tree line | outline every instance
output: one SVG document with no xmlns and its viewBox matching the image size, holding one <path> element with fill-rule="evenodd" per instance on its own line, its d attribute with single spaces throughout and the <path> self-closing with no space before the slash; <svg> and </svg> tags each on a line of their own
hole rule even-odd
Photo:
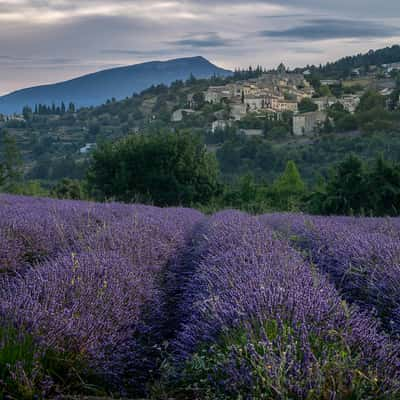
<svg viewBox="0 0 400 400">
<path fill-rule="evenodd" d="M 44 104 L 36 104 L 33 109 L 29 106 L 25 106 L 23 109 L 23 115 L 26 120 L 31 119 L 33 115 L 62 115 L 66 113 L 73 113 L 77 110 L 75 104 L 72 102 L 70 102 L 67 107 L 64 102 L 57 106 L 54 102 L 51 106 Z"/>
<path fill-rule="evenodd" d="M 307 69 L 311 71 L 313 75 L 326 76 L 340 78 L 345 78 L 351 75 L 351 71 L 356 68 L 362 68 L 364 72 L 368 72 L 371 66 L 378 66 L 378 65 L 394 63 L 400 61 L 400 45 L 393 45 L 393 46 L 375 50 L 371 50 L 364 54 L 359 54 L 342 58 L 335 62 L 328 63 L 323 66 L 307 66 Z"/>
<path fill-rule="evenodd" d="M 129 202 L 134 201 L 146 202 L 161 206 L 198 206 L 212 211 L 225 208 L 236 208 L 255 213 L 274 211 L 300 211 L 328 215 L 359 215 L 392 216 L 400 214 L 400 164 L 388 161 L 380 155 L 371 167 L 352 154 L 331 170 L 327 179 L 321 178 L 315 187 L 307 187 L 293 161 L 288 161 L 285 170 L 271 183 L 256 180 L 252 175 L 245 175 L 230 184 L 223 184 L 220 179 L 218 164 L 215 155 L 208 152 L 200 139 L 189 132 L 130 136 L 115 143 L 105 143 L 95 151 L 88 175 L 88 187 L 94 197 L 100 200 L 110 199 Z"/>
<path fill-rule="evenodd" d="M 208 151 L 199 136 L 187 131 L 129 136 L 115 142 L 106 142 L 99 146 L 92 155 L 86 179 L 82 181 L 70 179 L 63 179 L 47 189 L 40 186 L 38 182 L 24 181 L 22 159 L 14 138 L 7 134 L 3 136 L 0 166 L 0 191 L 31 195 L 45 195 L 61 198 L 107 201 L 137 202 L 162 206 L 180 206 L 197 207 L 210 212 L 221 209 L 234 208 L 257 214 L 274 211 L 300 211 L 324 215 L 352 215 L 393 216 L 400 215 L 400 164 L 386 160 L 381 156 L 370 166 L 354 155 L 349 155 L 338 165 L 332 168 L 327 178 L 321 177 L 316 185 L 310 187 L 304 182 L 294 161 L 288 161 L 285 170 L 272 182 L 257 179 L 250 174 L 246 174 L 229 183 L 222 183 L 218 164 L 215 154 Z"/>
</svg>

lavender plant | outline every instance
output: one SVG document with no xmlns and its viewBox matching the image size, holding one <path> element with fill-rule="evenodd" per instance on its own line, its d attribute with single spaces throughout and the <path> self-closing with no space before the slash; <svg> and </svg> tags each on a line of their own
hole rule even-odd
<svg viewBox="0 0 400 400">
<path fill-rule="evenodd" d="M 281 215 L 277 214 L 262 217 L 267 224 L 286 233 L 298 247 L 305 251 L 309 255 L 312 262 L 329 275 L 336 285 L 348 300 L 358 303 L 362 308 L 370 310 L 374 308 L 383 322 L 387 330 L 394 334 L 400 334 L 400 252 L 399 219 L 355 219 L 313 217 L 298 215 Z"/>
<path fill-rule="evenodd" d="M 15 398 L 45 397 L 68 393 L 102 393 L 146 395 L 151 385 L 154 398 L 209 399 L 324 399 L 328 398 L 393 399 L 400 397 L 400 352 L 397 340 L 383 333 L 379 321 L 364 310 L 373 304 L 384 323 L 396 329 L 400 307 L 398 303 L 398 264 L 400 223 L 398 219 L 312 218 L 296 215 L 278 215 L 255 217 L 232 211 L 220 213 L 208 218 L 191 209 L 162 209 L 140 205 L 102 204 L 0 195 L 0 386 L 0 391 Z M 312 264 L 272 227 L 284 233 L 294 243 L 312 254 Z M 330 276 L 348 299 L 359 305 L 348 305 L 329 281 Z"/>
<path fill-rule="evenodd" d="M 380 332 L 377 321 L 344 303 L 332 285 L 321 275 L 312 269 L 288 243 L 275 237 L 262 221 L 234 212 L 226 212 L 212 217 L 207 227 L 202 232 L 195 263 L 192 270 L 194 276 L 186 281 L 181 309 L 185 310 L 175 343 L 176 359 L 186 367 L 172 375 L 173 388 L 195 398 L 294 398 L 388 398 L 399 395 L 399 345 Z"/>
<path fill-rule="evenodd" d="M 3 218 L 0 223 L 0 229 L 8 235 L 10 244 L 20 243 L 14 238 L 21 236 L 30 237 L 36 249 L 43 248 L 43 256 L 30 263 L 25 260 L 26 242 L 9 249 L 5 260 L 15 260 L 12 273 L 3 274 L 0 290 L 0 315 L 13 323 L 14 327 L 26 329 L 44 349 L 53 349 L 61 353 L 73 353 L 86 360 L 93 369 L 109 383 L 121 385 L 126 382 L 127 374 L 132 385 L 138 384 L 132 376 L 136 373 L 135 368 L 145 368 L 142 359 L 147 352 L 142 345 L 146 337 L 156 329 L 162 317 L 161 299 L 159 295 L 159 287 L 163 279 L 163 270 L 171 257 L 185 241 L 194 223 L 202 218 L 202 214 L 193 210 L 179 209 L 160 209 L 142 206 L 129 206 L 117 204 L 101 205 L 79 202 L 60 202 L 46 199 L 34 200 L 31 205 L 28 198 L 1 196 Z M 35 211 L 40 218 L 40 223 L 33 224 Z M 8 261 L 4 269 L 10 271 Z"/>
</svg>

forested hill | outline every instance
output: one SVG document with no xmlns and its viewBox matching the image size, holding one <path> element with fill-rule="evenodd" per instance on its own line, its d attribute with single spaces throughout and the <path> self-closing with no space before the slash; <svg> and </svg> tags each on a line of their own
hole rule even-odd
<svg viewBox="0 0 400 400">
<path fill-rule="evenodd" d="M 214 76 L 230 76 L 232 72 L 218 67 L 202 57 L 193 57 L 189 58 L 183 58 L 162 62 L 151 62 L 106 70 L 84 76 L 71 80 L 54 84 L 29 88 L 17 91 L 0 98 L 0 114 L 20 113 L 24 106 L 34 107 L 37 103 L 47 105 L 73 102 L 77 107 L 101 105 L 109 99 L 114 98 L 118 100 L 123 99 L 135 93 L 139 93 L 150 86 L 162 84 L 168 85 L 177 80 L 186 80 L 192 75 L 198 78 L 208 78 Z"/>
<path fill-rule="evenodd" d="M 400 45 L 394 45 L 394 46 L 376 50 L 371 50 L 366 53 L 342 58 L 335 62 L 329 63 L 323 66 L 318 67 L 314 66 L 310 67 L 310 70 L 314 72 L 318 72 L 323 75 L 340 78 L 344 78 L 350 75 L 353 69 L 358 68 L 367 68 L 373 66 L 398 62 L 400 62 Z"/>
</svg>

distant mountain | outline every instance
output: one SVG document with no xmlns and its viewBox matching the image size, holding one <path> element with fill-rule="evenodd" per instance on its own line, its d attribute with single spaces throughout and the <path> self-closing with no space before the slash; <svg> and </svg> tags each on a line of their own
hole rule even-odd
<svg viewBox="0 0 400 400">
<path fill-rule="evenodd" d="M 156 61 L 101 71 L 63 82 L 24 89 L 0 97 L 0 113 L 8 114 L 21 112 L 23 107 L 28 105 L 32 107 L 39 103 L 47 105 L 73 102 L 79 107 L 84 106 L 94 106 L 99 105 L 114 97 L 118 100 L 142 91 L 153 85 L 162 84 L 168 85 L 177 80 L 187 80 L 192 74 L 197 78 L 208 78 L 214 75 L 221 76 L 231 75 L 232 71 L 222 69 L 211 63 L 207 59 L 200 57 L 182 58 L 162 62 Z"/>
</svg>

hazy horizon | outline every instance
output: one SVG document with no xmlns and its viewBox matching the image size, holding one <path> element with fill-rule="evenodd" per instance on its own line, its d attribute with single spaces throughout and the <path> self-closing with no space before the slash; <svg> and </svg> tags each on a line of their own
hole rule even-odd
<svg viewBox="0 0 400 400">
<path fill-rule="evenodd" d="M 400 2 L 392 0 L 367 5 L 363 0 L 343 1 L 323 4 L 316 0 L 285 0 L 281 1 L 253 0 L 245 4 L 235 0 L 210 1 L 126 0 L 90 0 L 82 3 L 77 0 L 5 0 L 0 3 L 0 94 L 5 94 L 23 88 L 62 81 L 105 69 L 157 60 L 164 61 L 170 59 L 201 55 L 222 68 L 232 69 L 259 64 L 269 69 L 283 62 L 291 68 L 308 64 L 325 63 L 345 56 L 400 43 Z"/>
</svg>

